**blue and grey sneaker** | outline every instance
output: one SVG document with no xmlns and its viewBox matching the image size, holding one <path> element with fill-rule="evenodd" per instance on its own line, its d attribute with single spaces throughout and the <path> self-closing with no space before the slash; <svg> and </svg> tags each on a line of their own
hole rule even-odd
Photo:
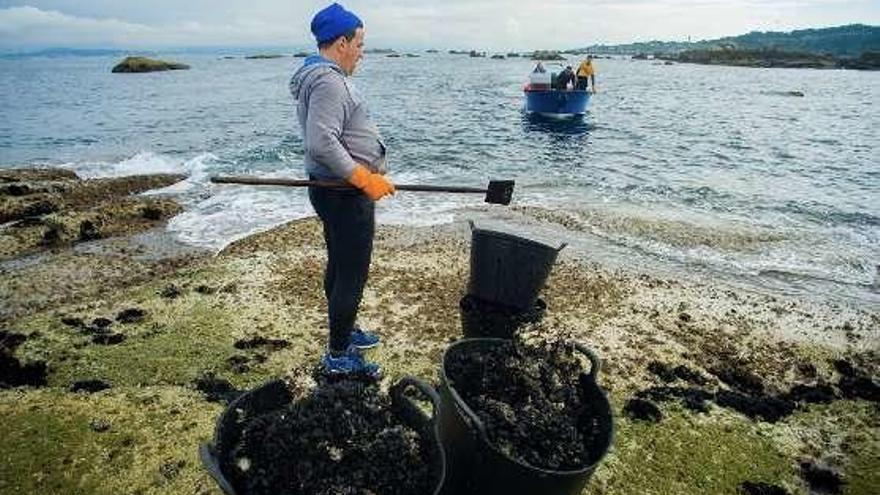
<svg viewBox="0 0 880 495">
<path fill-rule="evenodd" d="M 356 326 L 351 334 L 350 345 L 362 350 L 376 347 L 380 342 L 380 338 L 376 335 L 361 328 Z"/>
<path fill-rule="evenodd" d="M 380 365 L 366 361 L 362 354 L 351 345 L 346 352 L 340 356 L 334 357 L 328 349 L 322 357 L 322 365 L 326 373 L 330 375 L 362 375 L 377 379 L 381 374 L 381 370 Z"/>
</svg>

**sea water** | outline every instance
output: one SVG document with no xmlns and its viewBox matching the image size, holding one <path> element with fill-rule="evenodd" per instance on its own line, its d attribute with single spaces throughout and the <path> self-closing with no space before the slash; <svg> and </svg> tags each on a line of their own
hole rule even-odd
<svg viewBox="0 0 880 495">
<path fill-rule="evenodd" d="M 880 263 L 880 112 L 880 74 L 874 72 L 718 67 L 616 59 L 597 59 L 598 88 L 583 119 L 547 122 L 524 114 L 522 88 L 534 63 L 521 57 L 496 60 L 456 55 L 420 53 L 418 59 L 369 54 L 354 79 L 387 143 L 393 182 L 484 187 L 492 179 L 514 179 L 516 186 L 511 207 L 485 205 L 479 195 L 402 192 L 378 204 L 379 223 L 430 226 L 474 220 L 479 225 L 554 243 L 567 242 L 569 255 L 622 270 L 720 281 L 765 291 L 839 297 L 870 305 L 880 304 L 877 267 Z M 0 58 L 0 167 L 56 166 L 72 169 L 85 178 L 164 172 L 188 174 L 189 179 L 163 190 L 183 203 L 185 210 L 166 227 L 181 242 L 216 250 L 238 238 L 313 213 L 304 189 L 210 184 L 211 174 L 303 178 L 302 143 L 288 86 L 289 77 L 302 60 L 290 57 L 258 60 L 176 52 L 157 56 L 192 65 L 190 70 L 143 74 L 111 74 L 118 57 Z"/>
</svg>

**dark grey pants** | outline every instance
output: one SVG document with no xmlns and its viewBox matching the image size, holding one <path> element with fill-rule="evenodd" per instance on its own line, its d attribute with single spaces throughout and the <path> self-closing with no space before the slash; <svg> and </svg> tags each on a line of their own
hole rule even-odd
<svg viewBox="0 0 880 495">
<path fill-rule="evenodd" d="M 330 334 L 329 345 L 330 351 L 343 351 L 348 347 L 364 288 L 367 280 L 372 251 L 375 226 L 375 204 L 359 190 L 309 187 L 309 198 L 323 225 L 325 242 L 327 250 L 327 262 L 324 279 L 324 290 L 328 305 L 328 315 Z"/>
</svg>

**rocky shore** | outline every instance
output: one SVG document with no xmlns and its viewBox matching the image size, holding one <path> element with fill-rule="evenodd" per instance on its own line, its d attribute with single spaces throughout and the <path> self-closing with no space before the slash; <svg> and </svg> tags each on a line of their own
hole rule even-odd
<svg viewBox="0 0 880 495">
<path fill-rule="evenodd" d="M 217 416 L 235 393 L 281 376 L 301 385 L 310 375 L 325 344 L 324 302 L 321 283 L 325 249 L 317 220 L 298 220 L 235 242 L 217 254 L 187 249 L 165 236 L 162 224 L 180 209 L 169 197 L 131 195 L 180 180 L 176 176 L 82 180 L 65 171 L 38 171 L 0 174 L 0 247 L 0 438 L 5 439 L 0 470 L 0 493 L 139 493 L 221 493 L 199 464 L 197 446 L 211 437 Z M 879 485 L 880 313 L 877 309 L 779 296 L 616 271 L 562 255 L 543 293 L 548 315 L 524 334 L 528 340 L 576 339 L 594 348 L 604 360 L 600 382 L 608 391 L 616 417 L 616 438 L 610 454 L 598 469 L 584 494 L 611 494 L 872 493 Z M 461 336 L 459 305 L 468 278 L 469 227 L 456 224 L 430 228 L 379 226 L 373 264 L 360 320 L 381 335 L 385 343 L 369 355 L 385 367 L 385 387 L 406 373 L 436 383 L 439 361 L 447 345 Z"/>
<path fill-rule="evenodd" d="M 703 49 L 687 50 L 673 54 L 657 54 L 655 58 L 674 62 L 710 65 L 720 65 L 762 68 L 802 68 L 827 69 L 880 70 L 880 53 L 872 52 L 864 52 L 857 58 L 841 58 L 823 54 L 777 50 L 773 49 L 743 49 L 724 48 L 720 49 Z M 645 53 L 632 58 L 648 58 Z"/>
<path fill-rule="evenodd" d="M 191 69 L 189 65 L 175 62 L 171 62 L 143 57 L 127 57 L 112 68 L 112 73 L 137 73 L 152 72 L 174 70 L 186 70 Z"/>
</svg>

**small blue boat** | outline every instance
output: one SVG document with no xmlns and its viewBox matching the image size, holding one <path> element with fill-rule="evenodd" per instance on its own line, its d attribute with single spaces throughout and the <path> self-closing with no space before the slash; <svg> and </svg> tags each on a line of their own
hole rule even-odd
<svg viewBox="0 0 880 495">
<path fill-rule="evenodd" d="M 591 93 L 586 90 L 571 90 L 537 89 L 525 88 L 525 108 L 526 112 L 538 114 L 542 116 L 560 118 L 568 118 L 585 114 L 589 102 Z"/>
</svg>

